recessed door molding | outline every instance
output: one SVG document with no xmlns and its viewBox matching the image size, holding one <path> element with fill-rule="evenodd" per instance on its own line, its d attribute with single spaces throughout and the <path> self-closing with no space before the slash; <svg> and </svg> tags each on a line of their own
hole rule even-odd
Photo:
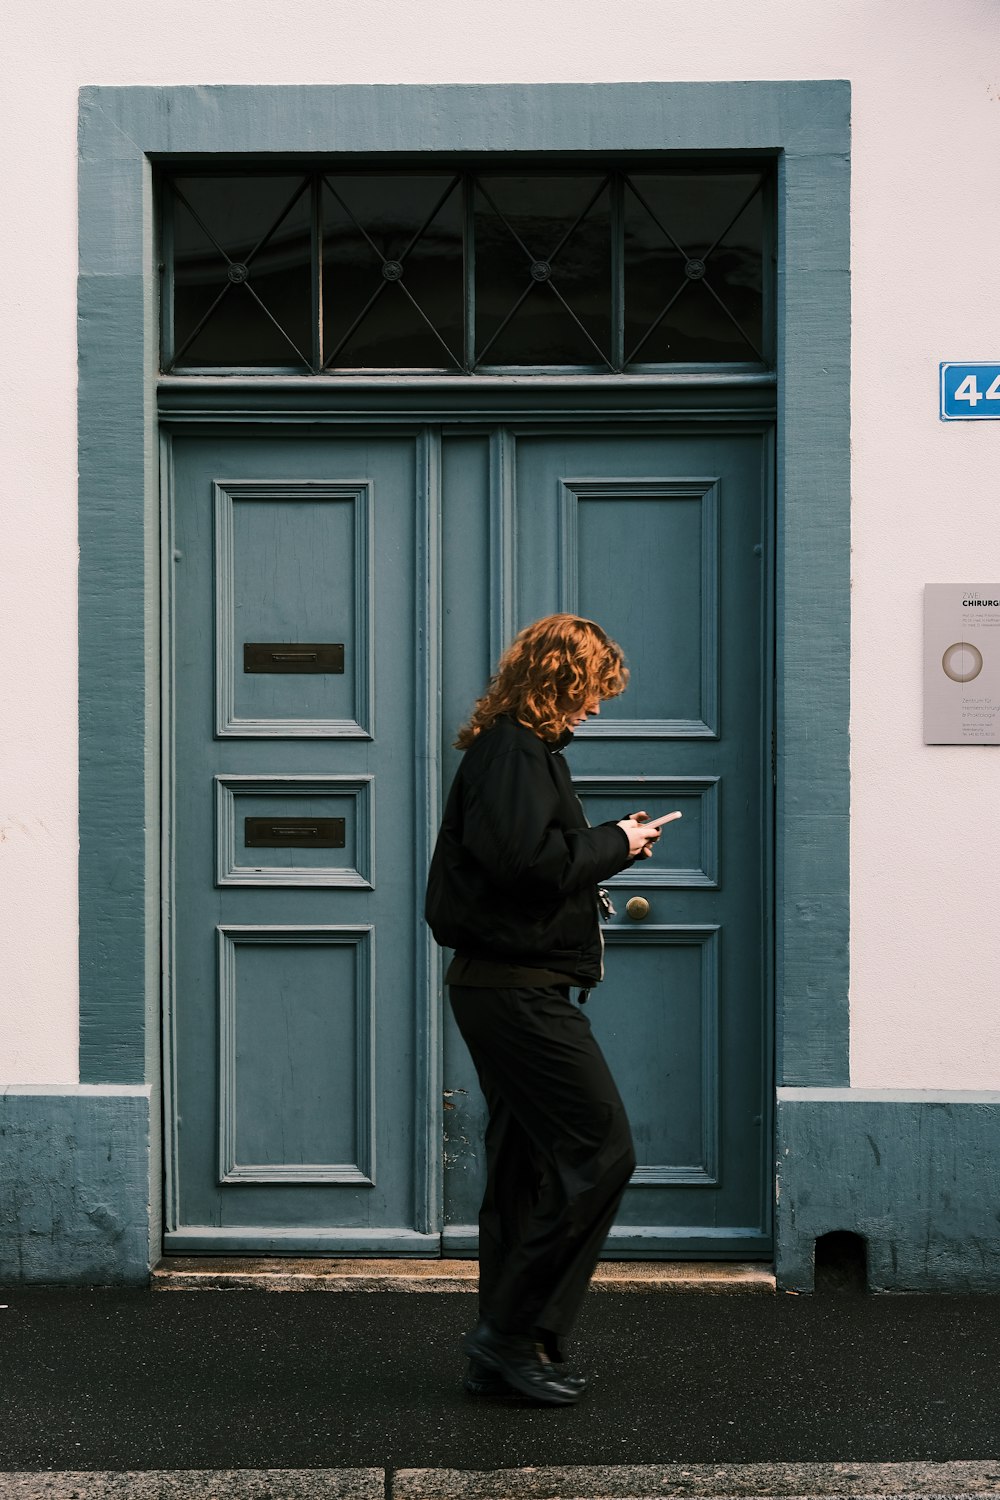
<svg viewBox="0 0 1000 1500">
<path fill-rule="evenodd" d="M 664 739 L 717 738 L 719 734 L 719 576 L 718 479 L 619 478 L 610 476 L 598 478 L 563 478 L 560 482 L 560 608 L 568 613 L 577 611 L 581 507 L 588 502 L 614 505 L 615 501 L 692 502 L 699 507 L 701 548 L 699 641 L 701 654 L 700 689 L 701 713 L 698 717 L 656 720 L 598 719 L 581 726 L 581 738 L 621 738 Z"/>
<path fill-rule="evenodd" d="M 700 1028 L 701 1044 L 698 1073 L 700 1086 L 700 1148 L 698 1161 L 658 1163 L 637 1166 L 630 1181 L 632 1186 L 676 1185 L 714 1187 L 719 1182 L 720 1065 L 719 1042 L 719 954 L 720 930 L 716 925 L 644 924 L 640 926 L 611 928 L 606 931 L 606 941 L 611 945 L 687 946 L 699 951 L 701 966 L 700 1001 Z"/>
<path fill-rule="evenodd" d="M 605 884 L 623 888 L 635 885 L 680 889 L 694 887 L 717 888 L 719 880 L 719 803 L 722 778 L 718 776 L 580 776 L 574 778 L 574 786 L 586 809 L 588 796 L 616 797 L 622 806 L 636 806 L 646 802 L 660 813 L 678 799 L 687 802 L 697 799 L 697 813 L 699 821 L 699 860 L 696 865 L 682 866 L 664 863 L 662 855 L 649 871 L 633 866 L 613 877 Z"/>
<path fill-rule="evenodd" d="M 353 886 L 371 890 L 375 871 L 374 844 L 374 777 L 337 775 L 216 775 L 216 884 L 221 885 Z M 287 817 L 297 816 L 296 800 L 306 798 L 350 803 L 354 863 L 340 862 L 306 864 L 268 865 L 259 853 L 251 860 L 237 858 L 240 845 L 240 799 L 264 798 L 288 804 Z"/>
<path fill-rule="evenodd" d="M 214 486 L 216 599 L 216 735 L 220 737 L 311 738 L 371 738 L 373 734 L 373 579 L 374 555 L 370 544 L 375 488 L 369 481 L 332 485 L 308 481 L 219 480 Z M 299 718 L 286 716 L 241 715 L 238 708 L 237 678 L 242 650 L 235 623 L 236 507 L 256 502 L 330 504 L 345 506 L 352 512 L 354 601 L 350 649 L 353 683 L 353 713 L 348 716 Z"/>
<path fill-rule="evenodd" d="M 219 1020 L 219 1183 L 253 1184 L 283 1183 L 375 1185 L 375 998 L 372 948 L 373 930 L 368 926 L 229 926 L 217 928 L 219 977 L 218 990 Z M 240 1090 L 238 956 L 248 957 L 256 947 L 299 949 L 307 947 L 346 948 L 354 959 L 353 1007 L 354 1053 L 347 1061 L 347 1080 L 354 1092 L 353 1159 L 339 1163 L 278 1160 L 251 1162 L 241 1159 L 238 1098 Z"/>
</svg>

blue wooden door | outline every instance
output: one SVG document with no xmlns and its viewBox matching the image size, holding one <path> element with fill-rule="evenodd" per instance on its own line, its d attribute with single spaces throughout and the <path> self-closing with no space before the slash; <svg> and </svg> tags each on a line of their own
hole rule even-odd
<svg viewBox="0 0 1000 1500">
<path fill-rule="evenodd" d="M 171 701 L 168 1068 L 169 1250 L 433 1255 L 472 1252 L 482 1177 L 482 1107 L 469 1059 L 445 1011 L 443 1081 L 436 1076 L 434 994 L 427 995 L 428 937 L 419 915 L 434 812 L 428 768 L 437 757 L 445 788 L 458 760 L 450 744 L 503 646 L 522 623 L 559 608 L 594 616 L 624 645 L 633 675 L 628 692 L 578 735 L 568 758 L 590 820 L 680 808 L 655 857 L 611 882 L 617 915 L 607 931 L 607 977 L 588 1007 L 629 1107 L 640 1162 L 608 1251 L 613 1255 L 767 1255 L 770 1225 L 770 1035 L 765 983 L 767 859 L 766 672 L 767 432 L 593 419 L 515 429 L 476 419 L 465 423 L 175 436 L 168 465 Z M 440 745 L 427 739 L 441 682 Z M 649 904 L 645 917 L 627 914 L 634 897 Z"/>
<path fill-rule="evenodd" d="M 642 807 L 652 816 L 678 808 L 684 818 L 667 829 L 653 860 L 639 863 L 610 883 L 617 914 L 607 930 L 606 980 L 591 996 L 587 1011 L 629 1107 L 639 1164 L 608 1247 L 609 1256 L 764 1256 L 770 1248 L 770 1031 L 765 979 L 768 804 L 764 744 L 769 732 L 766 661 L 767 433 L 591 425 L 585 430 L 503 432 L 450 439 L 444 453 L 446 725 L 456 728 L 483 683 L 501 642 L 529 620 L 558 609 L 595 617 L 623 646 L 633 675 L 627 692 L 578 734 L 567 755 L 589 820 L 596 823 Z M 471 1251 L 482 1176 L 482 1104 L 462 1042 L 449 1027 L 445 1060 L 446 1246 L 458 1253 Z"/>
<path fill-rule="evenodd" d="M 414 627 L 416 437 L 242 436 L 175 438 L 170 465 L 173 713 L 169 1112 L 173 1123 L 167 1249 L 437 1254 L 440 1238 L 426 1229 L 426 1204 L 417 1188 L 415 1118 L 428 1118 L 415 1034 L 414 979 L 421 881 L 415 858 L 414 708 L 418 666 Z"/>
</svg>

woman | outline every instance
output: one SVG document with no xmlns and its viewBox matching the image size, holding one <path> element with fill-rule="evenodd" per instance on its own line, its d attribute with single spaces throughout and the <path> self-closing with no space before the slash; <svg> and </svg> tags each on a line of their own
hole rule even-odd
<svg viewBox="0 0 1000 1500">
<path fill-rule="evenodd" d="M 588 990 L 604 976 L 598 884 L 651 852 L 660 830 L 644 827 L 645 812 L 590 828 L 561 753 L 577 726 L 625 688 L 629 676 L 621 650 L 594 621 L 557 613 L 526 627 L 509 648 L 455 744 L 466 752 L 449 795 L 429 875 L 426 916 L 438 942 L 456 951 L 446 977 L 455 1019 L 472 1056 L 490 1113 L 486 1134 L 487 1182 L 480 1217 L 480 1323 L 463 1343 L 471 1363 L 465 1386 L 478 1394 L 509 1394 L 511 1388 L 549 1404 L 566 1405 L 579 1398 L 584 1380 L 557 1368 L 564 1358 L 560 1343 L 569 1332 L 636 1160 L 622 1101 L 585 1016 L 569 997 L 572 985 Z"/>
</svg>

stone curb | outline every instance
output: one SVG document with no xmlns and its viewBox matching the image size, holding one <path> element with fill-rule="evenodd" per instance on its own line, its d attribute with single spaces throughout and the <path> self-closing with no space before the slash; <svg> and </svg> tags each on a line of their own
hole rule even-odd
<svg viewBox="0 0 1000 1500">
<path fill-rule="evenodd" d="M 910 1500 L 970 1499 L 1000 1494 L 1000 1462 L 789 1464 L 543 1467 L 487 1472 L 439 1469 L 396 1470 L 391 1477 L 392 1500 L 663 1500 L 664 1496 L 703 1500 L 771 1500 L 825 1500 L 829 1497 L 848 1497 L 852 1500 Z"/>
<path fill-rule="evenodd" d="M 0 1492 L 5 1500 L 386 1500 L 385 1470 L 379 1469 L 113 1471 L 0 1472 Z"/>
<path fill-rule="evenodd" d="M 6 1500 L 387 1500 L 582 1500 L 734 1500 L 834 1500 L 979 1500 L 992 1500 L 1000 1491 L 1000 1462 L 956 1462 L 948 1463 L 830 1464 L 787 1464 L 545 1467 L 490 1471 L 439 1469 L 318 1469 L 0 1472 L 0 1492 Z"/>
</svg>

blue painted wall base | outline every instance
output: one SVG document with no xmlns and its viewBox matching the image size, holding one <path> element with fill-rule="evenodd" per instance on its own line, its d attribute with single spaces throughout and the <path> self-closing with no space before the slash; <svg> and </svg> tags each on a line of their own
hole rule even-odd
<svg viewBox="0 0 1000 1500">
<path fill-rule="evenodd" d="M 848 1230 L 866 1238 L 870 1291 L 1000 1292 L 1000 1092 L 778 1088 L 777 1099 L 776 1269 L 779 1288 L 813 1290 L 815 1238 L 831 1231 Z"/>
<path fill-rule="evenodd" d="M 0 1088 L 0 1283 L 147 1284 L 150 1265 L 150 1088 L 144 1087 L 77 1086 L 63 1088 Z"/>
<path fill-rule="evenodd" d="M 869 1288 L 874 1291 L 1000 1292 L 1000 1092 L 894 1091 L 780 1088 L 777 1094 L 776 1268 L 779 1288 L 812 1291 L 815 1239 L 832 1230 L 850 1230 L 867 1240 Z M 72 1088 L 8 1088 L 0 1092 L 0 1283 L 147 1284 L 151 1241 L 159 1242 L 159 1225 L 150 1221 L 150 1088 L 82 1085 Z"/>
</svg>

